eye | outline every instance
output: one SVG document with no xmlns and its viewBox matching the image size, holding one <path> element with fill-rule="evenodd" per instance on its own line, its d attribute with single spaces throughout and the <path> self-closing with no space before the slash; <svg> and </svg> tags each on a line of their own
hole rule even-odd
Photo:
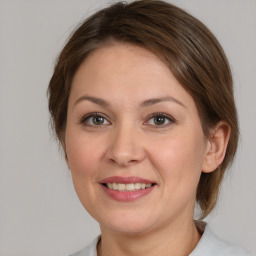
<svg viewBox="0 0 256 256">
<path fill-rule="evenodd" d="M 157 114 L 152 114 L 148 120 L 147 123 L 148 124 L 152 126 L 167 126 L 171 124 L 172 123 L 174 123 L 174 119 L 168 115 L 167 115 L 163 113 L 155 113 Z"/>
<path fill-rule="evenodd" d="M 96 126 L 109 125 L 110 123 L 104 116 L 98 113 L 93 113 L 89 114 L 85 116 L 81 119 L 81 123 L 85 125 L 92 126 Z"/>
</svg>

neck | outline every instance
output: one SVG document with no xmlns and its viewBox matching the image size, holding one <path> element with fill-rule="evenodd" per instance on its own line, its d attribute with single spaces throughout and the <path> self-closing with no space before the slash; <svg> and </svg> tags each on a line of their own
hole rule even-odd
<svg viewBox="0 0 256 256">
<path fill-rule="evenodd" d="M 129 234 L 117 233 L 109 230 L 101 226 L 102 235 L 101 236 L 101 241 L 98 246 L 98 256 L 132 256 L 139 256 L 143 255 L 152 256 L 168 256 L 172 255 L 179 256 L 186 256 L 190 254 L 196 246 L 199 241 L 201 236 L 196 227 L 194 223 L 193 219 L 185 221 L 178 223 L 166 225 L 158 230 L 153 230 L 138 234 Z"/>
</svg>

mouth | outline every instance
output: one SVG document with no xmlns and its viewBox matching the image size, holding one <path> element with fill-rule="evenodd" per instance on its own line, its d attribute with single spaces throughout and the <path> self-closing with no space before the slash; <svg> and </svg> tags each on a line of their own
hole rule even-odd
<svg viewBox="0 0 256 256">
<path fill-rule="evenodd" d="M 103 187 L 104 186 L 112 190 L 120 191 L 125 192 L 136 191 L 140 190 L 144 190 L 156 185 L 156 183 L 148 183 L 150 184 L 142 183 L 130 183 L 126 184 L 122 183 L 103 183 Z"/>
<path fill-rule="evenodd" d="M 144 179 L 137 177 L 124 177 L 116 176 L 114 177 L 110 177 L 101 181 L 100 184 L 101 184 L 103 189 L 108 196 L 113 199 L 119 201 L 128 202 L 136 200 L 145 196 L 149 194 L 153 191 L 157 184 L 156 182 Z"/>
</svg>

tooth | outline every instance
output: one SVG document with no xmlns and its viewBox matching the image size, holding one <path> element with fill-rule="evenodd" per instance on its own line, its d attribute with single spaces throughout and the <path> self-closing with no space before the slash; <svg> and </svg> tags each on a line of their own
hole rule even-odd
<svg viewBox="0 0 256 256">
<path fill-rule="evenodd" d="M 135 189 L 135 187 L 133 183 L 129 184 L 126 184 L 125 188 L 127 191 L 131 191 Z"/>
<path fill-rule="evenodd" d="M 124 191 L 126 187 L 126 185 L 124 184 L 118 184 L 118 190 Z"/>
<path fill-rule="evenodd" d="M 138 183 L 131 183 L 127 184 L 119 183 L 108 183 L 106 184 L 109 189 L 111 189 L 121 191 L 132 191 L 148 188 L 152 186 L 152 184 Z"/>
<path fill-rule="evenodd" d="M 134 186 L 136 190 L 139 190 L 141 187 L 141 183 L 135 183 Z"/>
<path fill-rule="evenodd" d="M 117 183 L 113 183 L 113 190 L 118 190 L 118 184 Z"/>
</svg>

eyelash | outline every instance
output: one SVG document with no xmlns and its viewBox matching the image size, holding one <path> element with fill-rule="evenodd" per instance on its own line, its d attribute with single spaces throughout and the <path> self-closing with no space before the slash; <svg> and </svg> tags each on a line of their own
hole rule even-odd
<svg viewBox="0 0 256 256">
<path fill-rule="evenodd" d="M 96 112 L 92 113 L 90 113 L 86 115 L 81 118 L 80 123 L 85 126 L 88 126 L 96 128 L 100 128 L 103 126 L 108 125 L 110 124 L 99 124 L 101 125 L 89 124 L 87 123 L 90 118 L 99 117 L 104 119 L 109 123 L 110 123 L 104 115 L 100 113 Z M 170 116 L 164 113 L 158 112 L 160 113 L 155 113 L 151 114 L 147 120 L 147 122 L 153 118 L 157 118 L 159 117 L 164 118 L 165 122 L 167 119 L 168 123 L 169 124 L 157 125 L 151 125 L 149 126 L 154 126 L 157 128 L 162 128 L 170 125 L 176 122 L 176 120 Z"/>
<path fill-rule="evenodd" d="M 156 126 L 156 128 L 160 128 L 168 126 L 174 123 L 175 123 L 175 119 L 171 117 L 171 116 L 164 113 L 158 112 L 159 113 L 155 113 L 151 114 L 147 120 L 147 122 L 153 118 L 157 118 L 160 117 L 165 119 L 165 121 L 168 120 L 168 124 L 160 125 L 150 125 L 152 126 Z"/>
<path fill-rule="evenodd" d="M 84 125 L 85 126 L 89 126 L 97 128 L 101 128 L 99 127 L 103 125 L 94 125 L 86 123 L 88 122 L 88 119 L 95 117 L 100 117 L 105 119 L 106 121 L 107 119 L 103 114 L 96 112 L 93 113 L 90 113 L 86 115 L 81 118 L 80 123 Z"/>
</svg>

